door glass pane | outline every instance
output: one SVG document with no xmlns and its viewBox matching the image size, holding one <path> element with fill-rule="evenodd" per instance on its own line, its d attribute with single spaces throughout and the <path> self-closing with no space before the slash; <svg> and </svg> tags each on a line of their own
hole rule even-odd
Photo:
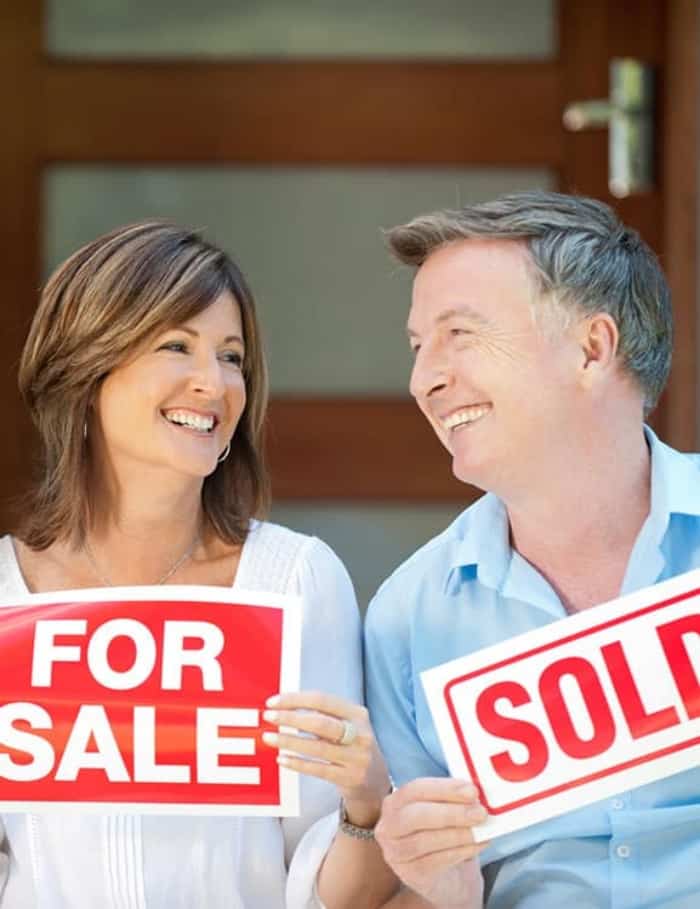
<svg viewBox="0 0 700 909">
<path fill-rule="evenodd" d="M 270 363 L 273 393 L 280 395 L 405 394 L 410 363 L 408 345 L 403 330 L 410 299 L 411 272 L 393 262 L 386 253 L 380 230 L 433 209 L 486 199 L 508 190 L 555 186 L 554 176 L 545 171 L 482 169 L 277 168 L 273 167 L 149 168 L 62 166 L 47 170 L 44 185 L 44 262 L 48 271 L 79 246 L 111 228 L 145 218 L 163 217 L 204 230 L 204 234 L 227 249 L 242 267 L 258 299 Z"/>
<path fill-rule="evenodd" d="M 369 506 L 350 506 L 346 504 L 282 503 L 274 506 L 271 517 L 274 521 L 321 538 L 333 548 L 346 565 L 352 579 L 360 606 L 363 610 L 384 579 L 402 562 L 417 549 L 448 526 L 461 510 L 460 505 L 402 506 L 391 505 Z"/>
<path fill-rule="evenodd" d="M 47 49 L 55 55 L 78 57 L 138 57 L 315 58 L 450 59 L 519 58 L 540 59 L 553 56 L 554 14 L 552 0 L 406 0 L 240 0 L 96 0 L 47 0 Z"/>
</svg>

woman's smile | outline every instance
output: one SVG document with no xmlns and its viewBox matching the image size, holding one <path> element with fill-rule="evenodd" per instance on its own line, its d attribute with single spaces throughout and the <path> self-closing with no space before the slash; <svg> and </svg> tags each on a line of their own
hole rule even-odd
<svg viewBox="0 0 700 909">
<path fill-rule="evenodd" d="M 170 424 L 186 430 L 190 430 L 199 435 L 211 435 L 219 422 L 219 418 L 215 414 L 198 412 L 193 410 L 179 408 L 177 409 L 165 409 L 160 412 Z"/>
</svg>

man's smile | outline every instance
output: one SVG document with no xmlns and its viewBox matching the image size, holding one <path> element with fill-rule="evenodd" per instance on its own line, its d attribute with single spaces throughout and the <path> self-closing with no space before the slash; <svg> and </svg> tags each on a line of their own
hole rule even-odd
<svg viewBox="0 0 700 909">
<path fill-rule="evenodd" d="M 493 409 L 491 403 L 480 403 L 460 408 L 438 418 L 440 423 L 445 430 L 449 432 L 459 429 L 466 425 L 473 423 L 481 419 Z"/>
</svg>

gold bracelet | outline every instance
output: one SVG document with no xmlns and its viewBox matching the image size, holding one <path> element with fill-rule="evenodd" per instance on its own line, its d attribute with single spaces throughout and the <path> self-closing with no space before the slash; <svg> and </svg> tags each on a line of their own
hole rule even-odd
<svg viewBox="0 0 700 909">
<path fill-rule="evenodd" d="M 344 801 L 341 800 L 339 812 L 339 829 L 345 834 L 358 839 L 367 840 L 374 840 L 374 825 L 371 827 L 363 827 L 353 824 L 348 818 Z"/>
</svg>

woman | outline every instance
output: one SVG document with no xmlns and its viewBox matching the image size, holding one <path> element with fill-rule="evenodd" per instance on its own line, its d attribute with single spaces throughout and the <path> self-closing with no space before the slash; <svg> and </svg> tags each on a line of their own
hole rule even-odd
<svg viewBox="0 0 700 909">
<path fill-rule="evenodd" d="M 267 483 L 262 460 L 261 436 L 266 400 L 266 372 L 252 296 L 239 270 L 226 255 L 194 234 L 164 223 L 143 223 L 120 229 L 82 248 L 54 273 L 44 290 L 20 363 L 20 386 L 43 443 L 42 475 L 29 497 L 17 534 L 0 539 L 0 599 L 6 603 L 22 593 L 117 585 L 202 584 L 300 594 L 303 599 L 301 694 L 280 694 L 266 714 L 267 722 L 293 727 L 304 735 L 267 734 L 267 744 L 280 750 L 278 761 L 302 773 L 300 818 L 105 815 L 91 814 L 4 815 L 0 835 L 0 904 L 9 909 L 104 909 L 268 909 L 324 905 L 330 909 L 380 906 L 397 887 L 370 833 L 390 783 L 361 700 L 359 621 L 351 584 L 341 563 L 321 541 L 254 519 L 266 505 Z M 344 804 L 342 824 L 337 811 L 340 795 Z"/>
</svg>

